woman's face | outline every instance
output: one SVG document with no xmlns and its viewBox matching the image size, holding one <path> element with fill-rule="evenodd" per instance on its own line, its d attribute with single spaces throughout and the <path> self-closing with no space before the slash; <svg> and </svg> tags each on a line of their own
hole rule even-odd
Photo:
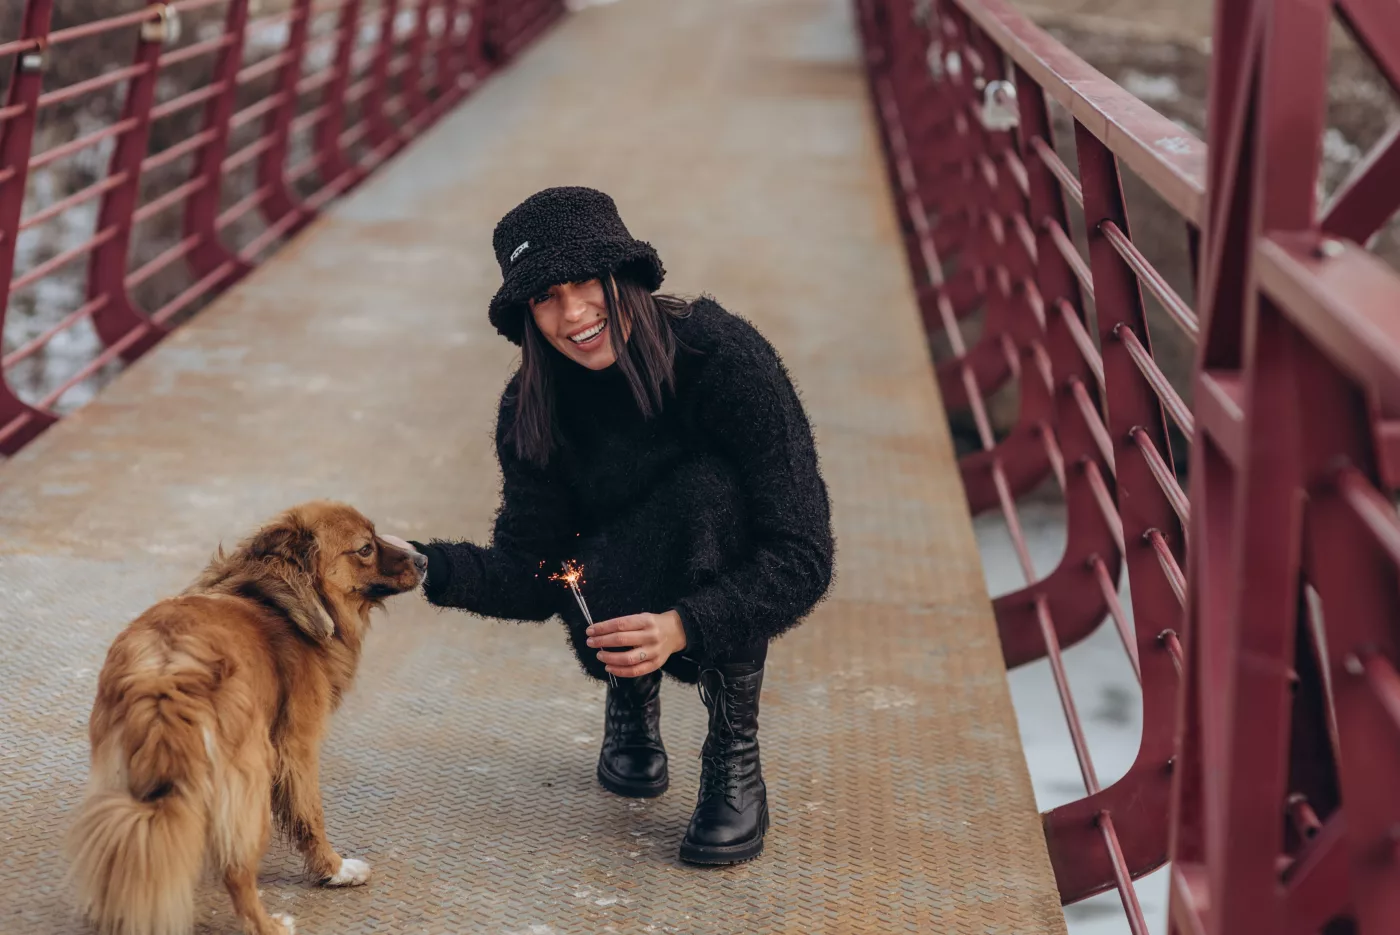
<svg viewBox="0 0 1400 935">
<path fill-rule="evenodd" d="M 608 319 L 603 286 L 597 278 L 583 282 L 556 285 L 530 300 L 530 308 L 540 332 L 558 350 L 572 360 L 592 370 L 603 370 L 617 361 L 609 332 L 612 326 Z"/>
</svg>

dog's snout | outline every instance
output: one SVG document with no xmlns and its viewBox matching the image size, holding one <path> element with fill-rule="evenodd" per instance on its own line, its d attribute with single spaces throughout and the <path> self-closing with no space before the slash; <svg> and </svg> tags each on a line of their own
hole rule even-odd
<svg viewBox="0 0 1400 935">
<path fill-rule="evenodd" d="M 428 566 L 428 560 L 426 556 L 415 551 L 412 558 L 413 564 L 420 573 L 426 573 Z"/>
</svg>

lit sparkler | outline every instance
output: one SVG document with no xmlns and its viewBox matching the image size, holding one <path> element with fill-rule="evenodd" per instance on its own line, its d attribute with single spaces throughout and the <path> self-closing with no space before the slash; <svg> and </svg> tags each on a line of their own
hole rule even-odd
<svg viewBox="0 0 1400 935">
<path fill-rule="evenodd" d="M 549 579 L 564 582 L 570 589 L 588 626 L 592 627 L 594 622 L 587 604 L 580 590 L 580 586 L 583 582 L 583 566 L 571 560 L 567 560 L 563 562 L 563 572 L 551 575 Z M 616 687 L 616 681 L 614 675 L 609 671 L 608 676 L 610 684 Z"/>
</svg>

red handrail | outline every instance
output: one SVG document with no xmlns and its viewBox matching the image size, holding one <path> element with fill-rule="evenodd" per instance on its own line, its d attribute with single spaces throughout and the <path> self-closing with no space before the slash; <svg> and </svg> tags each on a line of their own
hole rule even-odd
<svg viewBox="0 0 1400 935">
<path fill-rule="evenodd" d="M 1086 786 L 1086 797 L 1044 814 L 1047 843 L 1064 903 L 1115 887 L 1134 933 L 1148 930 L 1130 881 L 1172 859 L 1170 931 L 1214 935 L 1400 932 L 1400 521 L 1394 504 L 1400 457 L 1400 275 L 1361 248 L 1400 208 L 1400 129 L 1392 128 L 1324 211 L 1316 205 L 1331 4 L 1219 0 L 1212 60 L 1209 149 L 1112 83 L 1001 0 L 858 0 L 868 71 L 925 322 L 953 351 L 936 365 L 949 413 L 970 412 L 984 450 L 960 458 L 970 508 L 1001 510 L 1028 583 L 994 602 L 1008 667 L 1048 656 Z M 1118 626 L 1143 691 L 1143 730 L 1136 762 L 1119 781 L 1100 789 L 1059 654 L 1109 618 Z M 1128 167 L 1180 216 L 1197 278 L 1195 310 L 1134 243 L 1119 167 Z M 1016 499 L 1053 475 L 1067 500 L 1068 536 L 1059 568 L 1037 577 L 1021 530 Z M 1337 0 L 1338 16 L 1392 87 L 1400 91 L 1400 41 L 1387 3 Z M 1164 324 L 1199 346 L 1189 408 L 1154 356 L 1143 290 L 1161 304 Z M 1003 438 L 994 434 L 985 399 L 1008 384 L 1020 394 L 1019 420 Z M 1049 102 L 1069 112 L 1076 169 L 1058 157 Z M 1172 461 L 1168 419 L 1191 441 L 1189 471 Z M 1125 565 L 1131 590 L 1131 629 L 1115 592 Z M 981 314 L 981 337 L 969 344 L 961 322 Z M 1086 257 L 1070 232 L 1085 231 Z"/>
<path fill-rule="evenodd" d="M 561 0 L 287 0 L 284 9 L 250 19 L 249 0 L 183 0 L 53 30 L 54 0 L 25 0 L 19 37 L 0 37 L 0 69 L 13 72 L 0 114 L 0 324 L 32 290 L 60 276 L 79 282 L 85 297 L 40 333 L 4 347 L 0 367 L 0 453 L 12 454 L 60 417 L 68 391 L 151 349 L 171 326 L 236 280 L 460 101 L 565 11 Z M 11 382 L 16 369 L 51 350 L 54 340 L 89 321 L 100 345 L 49 388 L 17 392 Z M 56 56 L 81 53 L 80 42 L 134 36 L 134 62 L 101 74 L 51 86 Z M 48 256 L 20 255 L 19 245 L 95 201 L 98 211 L 93 234 Z M 123 102 L 120 117 L 97 128 L 72 122 L 68 133 L 37 135 L 39 113 L 58 108 L 76 109 L 99 96 Z M 57 194 L 26 210 L 24 193 L 42 178 L 46 192 L 68 160 L 100 152 L 107 146 L 106 171 L 96 180 Z M 178 207 L 180 230 L 152 227 L 169 223 Z M 176 30 L 182 18 L 200 28 Z M 85 281 L 74 274 L 86 259 Z"/>
</svg>

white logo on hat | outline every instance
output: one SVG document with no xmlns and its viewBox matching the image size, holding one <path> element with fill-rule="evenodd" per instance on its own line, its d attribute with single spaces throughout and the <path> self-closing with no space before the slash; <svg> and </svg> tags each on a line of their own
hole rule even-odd
<svg viewBox="0 0 1400 935">
<path fill-rule="evenodd" d="M 527 240 L 514 249 L 510 257 L 510 262 L 514 262 L 521 254 L 529 248 L 530 244 L 528 240 Z"/>
</svg>

